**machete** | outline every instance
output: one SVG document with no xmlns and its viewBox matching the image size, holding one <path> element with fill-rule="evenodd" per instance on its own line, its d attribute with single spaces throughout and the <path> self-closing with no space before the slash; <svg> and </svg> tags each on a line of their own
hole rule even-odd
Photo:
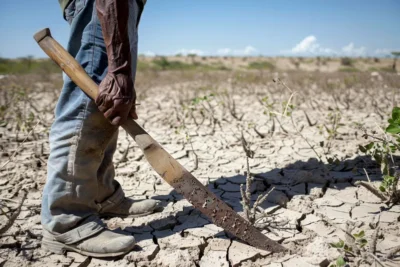
<svg viewBox="0 0 400 267">
<path fill-rule="evenodd" d="M 268 238 L 219 198 L 200 182 L 190 173 L 159 144 L 140 126 L 130 117 L 122 126 L 135 141 L 144 154 L 146 159 L 155 171 L 180 194 L 184 196 L 191 204 L 209 218 L 216 225 L 221 227 L 228 232 L 255 247 L 272 252 L 281 252 L 286 250 L 282 245 Z M 39 45 L 44 51 L 71 79 L 80 88 L 91 98 L 95 99 L 97 95 L 98 86 L 88 75 L 82 67 L 57 41 L 52 38 L 50 30 L 47 28 L 35 33 L 34 38 Z"/>
</svg>

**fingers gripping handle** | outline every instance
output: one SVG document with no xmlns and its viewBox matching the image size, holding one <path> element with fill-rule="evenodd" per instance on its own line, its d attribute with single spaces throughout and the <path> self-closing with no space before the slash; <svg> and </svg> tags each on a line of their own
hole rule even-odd
<svg viewBox="0 0 400 267">
<path fill-rule="evenodd" d="M 89 96 L 93 99 L 97 98 L 98 91 L 98 87 L 96 83 L 89 77 L 85 71 L 73 57 L 55 40 L 53 38 L 51 35 L 50 29 L 46 28 L 34 34 L 34 38 L 39 45 L 48 56 L 68 75 L 75 84 L 79 87 Z"/>
</svg>

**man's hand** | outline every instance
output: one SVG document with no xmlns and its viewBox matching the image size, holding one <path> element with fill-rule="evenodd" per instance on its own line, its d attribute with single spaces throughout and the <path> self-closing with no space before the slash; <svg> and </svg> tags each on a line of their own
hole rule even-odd
<svg viewBox="0 0 400 267">
<path fill-rule="evenodd" d="M 136 96 L 133 83 L 131 69 L 131 59 L 128 30 L 129 5 L 127 0 L 96 0 L 96 6 L 97 12 L 101 26 L 107 53 L 108 61 L 108 73 L 99 86 L 99 94 L 96 100 L 96 104 L 107 119 L 114 125 L 122 125 L 130 114 L 136 120 L 137 116 L 135 109 L 135 102 Z"/>
<path fill-rule="evenodd" d="M 111 73 L 109 72 L 100 84 L 99 87 L 99 94 L 96 100 L 96 103 L 100 111 L 103 112 L 105 117 L 114 125 L 120 125 L 124 123 L 130 114 L 134 119 L 137 119 L 137 115 L 135 109 L 135 104 L 136 96 L 132 80 L 131 74 L 126 74 L 122 73 L 118 74 Z"/>
</svg>

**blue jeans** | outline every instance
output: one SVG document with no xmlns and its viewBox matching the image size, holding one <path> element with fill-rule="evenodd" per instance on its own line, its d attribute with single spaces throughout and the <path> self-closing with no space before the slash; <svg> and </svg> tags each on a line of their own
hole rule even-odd
<svg viewBox="0 0 400 267">
<path fill-rule="evenodd" d="M 98 221 L 97 216 L 100 209 L 106 205 L 112 205 L 124 198 L 124 194 L 118 182 L 114 180 L 114 168 L 112 160 L 116 148 L 118 133 L 118 129 L 110 124 L 99 111 L 94 101 L 87 96 L 69 77 L 64 76 L 64 85 L 55 110 L 55 119 L 50 132 L 50 154 L 48 162 L 48 175 L 43 194 L 42 207 L 42 224 L 44 229 L 53 233 L 65 233 L 77 228 L 85 228 L 86 222 L 93 226 L 93 222 Z M 71 29 L 67 51 L 78 61 L 93 80 L 99 84 L 106 75 L 108 62 L 101 26 L 97 14 L 94 0 L 75 0 L 65 9 L 65 18 L 70 23 Z M 128 28 L 132 59 L 132 75 L 135 80 L 137 57 L 137 27 L 143 7 L 142 0 L 129 0 L 130 11 Z"/>
</svg>

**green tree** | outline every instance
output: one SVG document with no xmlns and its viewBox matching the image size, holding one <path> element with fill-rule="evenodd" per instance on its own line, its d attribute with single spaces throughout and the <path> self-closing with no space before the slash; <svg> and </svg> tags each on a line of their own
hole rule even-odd
<svg viewBox="0 0 400 267">
<path fill-rule="evenodd" d="M 398 57 L 400 57 L 400 51 L 394 51 L 390 53 L 394 56 L 394 60 L 392 68 L 393 68 L 393 71 L 397 71 L 396 69 L 396 65 Z"/>
</svg>

